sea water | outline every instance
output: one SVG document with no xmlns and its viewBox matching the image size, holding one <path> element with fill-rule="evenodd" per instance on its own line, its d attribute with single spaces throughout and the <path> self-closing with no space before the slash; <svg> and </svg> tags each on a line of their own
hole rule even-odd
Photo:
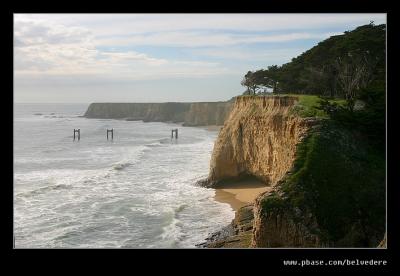
<svg viewBox="0 0 400 276">
<path fill-rule="evenodd" d="M 90 119 L 82 117 L 88 104 L 14 104 L 14 231 L 16 248 L 190 248 L 203 241 L 212 232 L 216 231 L 230 223 L 235 214 L 228 204 L 216 202 L 214 198 L 214 190 L 196 186 L 197 181 L 207 176 L 213 145 L 218 132 L 193 127 L 184 127 L 171 123 L 132 121 L 105 119 Z M 171 139 L 171 129 L 179 128 L 179 139 Z M 80 140 L 73 141 L 73 129 L 80 129 Z M 106 130 L 114 128 L 114 139 L 107 140 Z"/>
</svg>

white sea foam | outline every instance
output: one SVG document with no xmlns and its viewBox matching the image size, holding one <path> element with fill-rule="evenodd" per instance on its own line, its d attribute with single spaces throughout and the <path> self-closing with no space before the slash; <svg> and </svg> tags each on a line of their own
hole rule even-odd
<svg viewBox="0 0 400 276">
<path fill-rule="evenodd" d="M 118 120 L 105 120 L 74 118 L 66 111 L 40 110 L 36 105 L 34 110 L 24 109 L 15 122 L 14 222 L 17 247 L 90 247 L 94 248 L 111 247 L 149 248 L 162 247 L 193 247 L 204 240 L 210 232 L 216 231 L 230 222 L 234 215 L 233 211 L 228 205 L 215 202 L 213 190 L 195 186 L 195 182 L 207 176 L 212 148 L 216 134 L 197 128 L 185 128 L 180 131 L 180 139 L 170 139 L 170 129 L 180 127 L 172 124 L 133 122 Z M 75 142 L 68 138 L 73 128 L 81 128 L 81 141 Z M 40 113 L 48 115 L 53 112 L 58 116 L 71 117 L 69 121 L 61 122 L 64 118 L 44 118 L 33 113 Z M 105 128 L 115 128 L 114 141 L 106 141 Z"/>
</svg>

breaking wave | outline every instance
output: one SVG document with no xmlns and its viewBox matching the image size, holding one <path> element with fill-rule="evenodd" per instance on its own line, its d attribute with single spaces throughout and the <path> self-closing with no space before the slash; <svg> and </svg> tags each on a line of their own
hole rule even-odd
<svg viewBox="0 0 400 276">
<path fill-rule="evenodd" d="M 113 169 L 116 170 L 122 170 L 131 165 L 133 164 L 130 162 L 125 162 L 123 163 L 118 163 L 114 165 L 113 164 Z"/>
<path fill-rule="evenodd" d="M 46 193 L 51 191 L 67 189 L 72 189 L 72 185 L 62 184 L 51 185 L 42 187 L 33 190 L 26 192 L 22 192 L 15 195 L 18 197 L 25 197 L 25 198 L 34 196 Z"/>
<path fill-rule="evenodd" d="M 27 117 L 25 106 L 22 115 L 16 119 L 16 141 L 14 167 L 14 187 L 15 191 L 14 218 L 17 247 L 93 247 L 97 248 L 110 247 L 146 248 L 157 247 L 192 247 L 206 238 L 208 234 L 229 223 L 234 214 L 229 206 L 214 201 L 212 190 L 195 186 L 195 181 L 207 176 L 212 146 L 216 135 L 197 128 L 186 127 L 180 134 L 179 139 L 171 139 L 171 125 L 162 123 L 133 123 L 120 120 L 102 119 L 89 119 L 76 117 L 76 111 L 64 111 L 60 108 L 54 114 L 48 109 L 31 108 Z M 75 127 L 83 130 L 80 143 L 73 143 L 70 135 Z M 105 128 L 113 128 L 118 131 L 112 143 L 105 138 Z M 71 122 L 62 123 L 69 117 Z M 47 119 L 43 116 L 56 116 Z"/>
</svg>

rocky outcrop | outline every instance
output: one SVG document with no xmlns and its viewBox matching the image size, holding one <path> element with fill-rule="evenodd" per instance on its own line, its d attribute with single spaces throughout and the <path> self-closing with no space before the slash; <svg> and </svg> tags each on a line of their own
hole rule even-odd
<svg viewBox="0 0 400 276">
<path fill-rule="evenodd" d="M 237 98 L 230 114 L 221 130 L 215 143 L 211 161 L 209 176 L 207 182 L 209 186 L 215 186 L 221 181 L 250 175 L 258 178 L 268 184 L 273 185 L 291 168 L 293 161 L 295 157 L 296 147 L 302 136 L 307 132 L 310 122 L 300 117 L 291 115 L 291 109 L 297 102 L 297 97 L 257 97 L 243 96 Z"/>
<path fill-rule="evenodd" d="M 142 120 L 146 122 L 167 122 L 182 123 L 186 126 L 222 125 L 230 110 L 233 103 L 229 102 L 209 102 L 187 103 L 176 103 L 172 102 L 164 103 L 94 103 L 90 104 L 83 117 L 90 118 L 117 119 L 138 120 Z"/>
<path fill-rule="evenodd" d="M 245 96 L 237 98 L 230 114 L 222 128 L 215 144 L 211 160 L 209 177 L 202 184 L 211 187 L 217 187 L 219 183 L 229 180 L 253 176 L 273 187 L 271 191 L 260 195 L 250 209 L 253 213 L 251 220 L 244 223 L 238 223 L 238 218 L 242 217 L 243 210 L 237 211 L 235 219 L 231 225 L 230 235 L 226 228 L 222 237 L 217 233 L 213 242 L 207 243 L 207 247 L 245 247 L 315 247 L 320 245 L 319 237 L 311 231 L 318 232 L 318 227 L 312 214 L 304 214 L 299 210 L 288 210 L 276 212 L 273 207 L 267 211 L 264 208 L 263 199 L 277 193 L 276 187 L 292 167 L 296 156 L 296 146 L 306 135 L 308 131 L 315 123 L 314 119 L 301 118 L 292 112 L 298 101 L 297 97 L 284 96 L 280 97 L 276 96 L 254 97 Z"/>
<path fill-rule="evenodd" d="M 297 247 L 306 248 L 321 247 L 325 246 L 320 241 L 319 236 L 315 233 L 319 233 L 319 228 L 314 215 L 310 212 L 304 213 L 298 208 L 265 208 L 263 201 L 267 198 L 272 196 L 272 193 L 267 193 L 257 198 L 254 204 L 254 217 L 256 218 L 254 221 L 251 247 L 282 247 L 293 248 Z"/>
<path fill-rule="evenodd" d="M 385 166 L 384 155 L 371 148 L 368 140 L 360 139 L 360 133 L 329 119 L 304 118 L 299 112 L 307 99 L 302 98 L 300 103 L 296 97 L 269 96 L 271 97 L 238 97 L 229 116 L 222 127 L 213 150 L 208 179 L 202 183 L 211 187 L 216 187 L 227 182 L 251 176 L 259 179 L 271 187 L 267 191 L 256 198 L 253 209 L 254 213 L 250 247 L 283 247 L 288 248 L 299 247 L 303 248 L 320 247 L 377 247 L 381 241 L 380 247 L 386 247 L 386 237 L 382 240 L 385 228 Z M 217 242 L 208 247 L 227 247 L 240 245 L 237 232 L 230 235 Z"/>
<path fill-rule="evenodd" d="M 251 244 L 253 224 L 254 215 L 253 214 L 253 205 L 249 204 L 240 208 L 235 214 L 235 217 L 231 224 L 221 230 L 217 232 L 212 234 L 207 238 L 205 243 L 197 245 L 198 247 L 217 248 L 248 248 Z"/>
</svg>

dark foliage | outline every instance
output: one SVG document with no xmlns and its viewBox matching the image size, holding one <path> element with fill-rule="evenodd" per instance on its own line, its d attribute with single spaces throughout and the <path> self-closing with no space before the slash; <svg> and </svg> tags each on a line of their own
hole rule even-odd
<svg viewBox="0 0 400 276">
<path fill-rule="evenodd" d="M 357 90 L 363 88 L 369 83 L 382 77 L 382 72 L 385 72 L 385 56 L 386 24 L 376 25 L 372 23 L 367 25 L 361 26 L 352 31 L 346 31 L 344 34 L 333 36 L 319 43 L 314 47 L 297 57 L 292 59 L 292 61 L 281 66 L 274 65 L 267 68 L 253 72 L 249 71 L 245 76 L 247 88 L 251 85 L 253 94 L 257 92 L 259 88 L 271 88 L 274 93 L 280 93 L 307 94 L 346 98 L 348 91 L 344 91 L 340 81 L 343 74 L 348 74 L 343 70 L 350 68 L 354 70 L 362 68 L 367 69 L 362 79 L 359 84 L 355 85 Z"/>
</svg>

